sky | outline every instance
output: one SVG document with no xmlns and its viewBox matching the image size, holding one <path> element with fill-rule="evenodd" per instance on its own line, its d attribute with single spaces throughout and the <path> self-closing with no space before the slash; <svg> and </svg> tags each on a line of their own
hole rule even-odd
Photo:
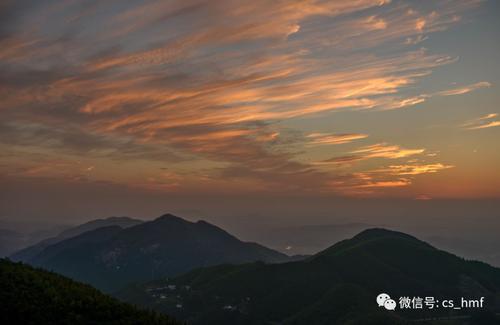
<svg viewBox="0 0 500 325">
<path fill-rule="evenodd" d="M 500 42 L 500 5 L 497 1 L 461 0 L 423 1 L 355 0 L 351 1 L 199 0 L 163 1 L 4 0 L 0 4 L 0 218 L 11 220 L 70 220 L 110 215 L 152 216 L 171 211 L 190 216 L 259 216 L 274 215 L 280 223 L 303 221 L 304 216 L 352 218 L 356 217 L 420 215 L 500 217 L 500 152 L 497 144 L 500 139 Z"/>
</svg>

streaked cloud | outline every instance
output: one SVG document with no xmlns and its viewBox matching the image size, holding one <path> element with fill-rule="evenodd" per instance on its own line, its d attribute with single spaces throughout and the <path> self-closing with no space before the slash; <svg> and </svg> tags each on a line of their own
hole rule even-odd
<svg viewBox="0 0 500 325">
<path fill-rule="evenodd" d="M 415 175 L 431 173 L 435 173 L 442 170 L 452 168 L 455 166 L 451 165 L 445 165 L 441 163 L 436 163 L 434 164 L 425 164 L 417 165 L 419 164 L 403 165 L 391 165 L 386 168 L 380 169 L 373 171 L 376 172 L 387 173 L 395 175 Z"/>
<path fill-rule="evenodd" d="M 488 123 L 468 128 L 469 130 L 473 130 L 489 128 L 493 127 L 500 126 L 500 121 L 490 121 L 492 122 L 488 122 Z"/>
<path fill-rule="evenodd" d="M 356 140 L 367 138 L 369 136 L 366 134 L 353 133 L 339 134 L 334 134 L 316 133 L 312 133 L 305 136 L 310 139 L 311 139 L 310 144 L 313 145 L 319 145 L 334 144 L 332 145 L 349 143 Z"/>
<path fill-rule="evenodd" d="M 390 188 L 406 186 L 410 185 L 411 183 L 409 180 L 405 179 L 398 179 L 400 180 L 390 181 L 385 181 L 369 182 L 365 184 L 359 185 L 356 187 L 361 188 Z"/>
<path fill-rule="evenodd" d="M 423 153 L 426 149 L 408 149 L 402 148 L 396 145 L 389 145 L 385 143 L 380 143 L 373 145 L 367 146 L 351 152 L 351 153 L 356 154 L 360 154 L 367 159 L 372 158 L 387 158 L 391 159 L 402 158 L 414 155 Z"/>
<path fill-rule="evenodd" d="M 391 159 L 397 159 L 404 158 L 424 153 L 425 149 L 409 149 L 403 148 L 397 145 L 390 145 L 386 143 L 380 143 L 372 145 L 365 146 L 355 150 L 349 152 L 348 155 L 335 157 L 331 158 L 318 162 L 318 164 L 351 164 L 359 161 L 376 158 Z"/>
<path fill-rule="evenodd" d="M 332 145 L 350 145 L 369 136 L 355 123 L 343 133 L 323 133 L 302 127 L 306 118 L 331 118 L 338 111 L 378 111 L 411 107 L 433 96 L 459 95 L 491 85 L 486 81 L 444 91 L 420 93 L 417 87 L 439 67 L 457 62 L 456 56 L 415 47 L 432 33 L 443 31 L 459 23 L 460 17 L 478 5 L 477 1 L 457 0 L 416 6 L 410 2 L 370 0 L 344 1 L 239 1 L 219 0 L 96 2 L 75 1 L 58 3 L 42 0 L 36 6 L 8 3 L 3 10 L 14 18 L 0 25 L 0 139 L 1 145 L 16 153 L 17 160 L 4 169 L 11 171 L 23 160 L 24 175 L 55 177 L 91 177 L 103 181 L 121 180 L 125 184 L 160 190 L 172 190 L 202 186 L 207 182 L 206 188 L 323 191 L 338 181 L 340 175 L 322 168 L 324 164 L 347 164 L 370 159 L 401 159 L 422 154 L 426 149 L 408 149 L 383 143 L 346 150 L 346 154 L 316 163 L 298 157 L 314 150 L 336 154 Z M 33 151 L 50 161 L 61 155 L 73 163 L 80 155 L 92 159 L 83 167 L 59 166 L 60 173 L 25 161 Z M 405 179 L 372 179 L 367 183 L 349 183 L 351 188 L 383 188 L 412 183 Z M 137 175 L 124 168 L 120 175 L 105 176 L 115 162 L 137 166 Z M 412 175 L 445 169 L 429 165 L 427 170 L 402 166 L 397 172 Z M 159 163 L 168 163 L 172 170 L 169 178 L 159 172 Z M 287 130 L 283 124 L 296 121 L 296 130 Z M 361 176 L 350 176 L 359 181 Z"/>
<path fill-rule="evenodd" d="M 352 166 L 356 163 L 370 159 L 376 158 L 381 159 L 397 159 L 406 158 L 423 154 L 426 149 L 409 149 L 403 148 L 397 145 L 390 145 L 386 143 L 379 143 L 362 147 L 352 151 L 347 154 L 342 156 L 338 156 L 313 163 L 320 166 L 324 165 Z"/>
<path fill-rule="evenodd" d="M 497 119 L 498 115 L 497 113 L 491 113 L 486 115 L 485 115 L 475 119 L 469 121 L 463 124 L 462 127 L 469 130 L 474 130 L 490 128 L 498 126 L 500 126 L 500 121 L 493 121 L 493 119 Z"/>
<path fill-rule="evenodd" d="M 437 95 L 444 96 L 448 96 L 465 94 L 478 89 L 491 87 L 491 83 L 483 81 L 484 82 L 480 82 L 473 84 L 465 86 L 439 92 Z"/>
<path fill-rule="evenodd" d="M 452 168 L 455 166 L 438 163 L 422 164 L 414 163 L 410 163 L 402 165 L 388 165 L 390 166 L 374 169 L 368 169 L 352 173 L 346 173 L 335 179 L 330 185 L 341 193 L 354 196 L 364 196 L 379 195 L 395 188 L 409 187 L 413 184 L 413 180 L 420 175 L 427 174 L 433 174 L 443 170 Z"/>
<path fill-rule="evenodd" d="M 482 81 L 484 82 L 480 82 L 460 87 L 456 87 L 449 89 L 433 93 L 426 93 L 418 95 L 412 97 L 402 98 L 387 98 L 387 101 L 382 105 L 379 107 L 384 110 L 398 109 L 413 106 L 424 102 L 430 98 L 435 97 L 446 96 L 450 96 L 461 95 L 469 93 L 479 89 L 491 87 L 491 83 Z"/>
<path fill-rule="evenodd" d="M 486 120 L 494 118 L 495 118 L 499 115 L 496 113 L 491 113 L 489 114 L 488 114 L 477 119 L 478 120 Z"/>
</svg>

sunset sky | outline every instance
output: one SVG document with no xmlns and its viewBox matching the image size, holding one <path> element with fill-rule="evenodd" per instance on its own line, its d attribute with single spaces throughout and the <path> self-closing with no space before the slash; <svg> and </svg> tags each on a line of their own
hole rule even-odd
<svg viewBox="0 0 500 325">
<path fill-rule="evenodd" d="M 91 214 L 155 212 L 142 207 L 153 200 L 158 211 L 171 209 L 166 200 L 175 197 L 176 209 L 198 209 L 197 198 L 218 197 L 242 197 L 301 197 L 422 201 L 433 200 L 498 200 L 500 196 L 500 63 L 500 5 L 498 1 L 458 0 L 427 1 L 369 0 L 337 1 L 277 1 L 273 0 L 165 1 L 3 0 L 0 5 L 0 197 L 2 217 L 65 215 L 72 209 Z"/>
</svg>

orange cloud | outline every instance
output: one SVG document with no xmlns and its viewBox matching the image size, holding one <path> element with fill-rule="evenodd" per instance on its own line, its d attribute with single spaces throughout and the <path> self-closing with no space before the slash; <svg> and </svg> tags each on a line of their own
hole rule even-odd
<svg viewBox="0 0 500 325">
<path fill-rule="evenodd" d="M 397 159 L 404 158 L 424 153 L 425 149 L 406 149 L 396 145 L 389 145 L 385 143 L 380 143 L 372 145 L 365 146 L 351 152 L 347 155 L 330 158 L 322 161 L 316 162 L 317 165 L 326 165 L 330 164 L 339 165 L 352 165 L 353 163 L 369 159 L 377 158 L 390 159 Z"/>
<path fill-rule="evenodd" d="M 306 136 L 307 138 L 311 138 L 310 144 L 315 145 L 334 144 L 332 145 L 340 144 L 349 143 L 355 140 L 363 139 L 369 136 L 365 134 L 354 133 L 344 134 L 333 134 L 315 133 L 311 133 Z"/>
<path fill-rule="evenodd" d="M 410 165 L 392 165 L 384 169 L 378 169 L 373 172 L 386 172 L 390 174 L 397 175 L 415 175 L 431 173 L 435 173 L 442 170 L 452 168 L 455 166 L 451 165 L 446 165 L 439 163 L 434 164 Z"/>
<path fill-rule="evenodd" d="M 489 128 L 493 127 L 500 126 L 500 121 L 490 121 L 493 119 L 497 117 L 499 115 L 496 113 L 491 113 L 486 115 L 472 120 L 471 120 L 461 126 L 469 130 L 475 130 Z"/>
<path fill-rule="evenodd" d="M 484 82 L 480 82 L 473 84 L 461 87 L 443 91 L 437 93 L 437 95 L 444 96 L 458 95 L 465 94 L 478 89 L 491 87 L 491 83 L 482 81 Z"/>
<path fill-rule="evenodd" d="M 155 168 L 158 161 L 188 164 L 193 175 L 225 176 L 256 188 L 315 190 L 329 189 L 329 184 L 337 181 L 337 175 L 322 170 L 320 164 L 353 162 L 372 158 L 397 159 L 422 154 L 425 149 L 407 149 L 384 143 L 367 146 L 318 164 L 297 162 L 298 151 L 308 151 L 310 145 L 343 144 L 366 138 L 362 133 L 327 134 L 311 131 L 304 141 L 303 130 L 285 130 L 280 123 L 293 119 L 300 125 L 303 118 L 314 116 L 325 116 L 339 110 L 377 110 L 403 108 L 418 104 L 435 95 L 456 95 L 489 86 L 487 81 L 434 94 L 414 94 L 415 86 L 436 68 L 457 61 L 448 55 L 430 54 L 425 50 L 410 47 L 426 38 L 422 35 L 448 28 L 457 22 L 457 15 L 471 8 L 470 1 L 435 4 L 428 12 L 412 10 L 409 4 L 400 5 L 378 0 L 336 1 L 279 1 L 259 0 L 246 2 L 223 0 L 206 3 L 194 0 L 178 1 L 128 1 L 118 6 L 113 2 L 100 2 L 81 10 L 78 1 L 28 10 L 23 23 L 9 22 L 12 35 L 0 41 L 1 102 L 0 107 L 1 121 L 10 120 L 0 131 L 19 147 L 39 147 L 49 155 L 82 155 L 106 161 L 138 159 L 141 169 Z M 153 173 L 135 180 L 129 175 L 127 181 L 155 188 L 169 188 L 179 180 L 166 180 Z M 374 179 L 362 184 L 360 176 L 351 176 L 350 187 L 380 188 L 404 182 L 396 179 Z M 409 167 L 398 172 L 416 176 L 421 170 Z M 428 166 L 426 173 L 440 168 Z M 385 51 L 366 51 L 382 47 Z"/>
<path fill-rule="evenodd" d="M 361 188 L 392 188 L 396 187 L 407 186 L 411 184 L 411 181 L 404 179 L 399 179 L 401 180 L 391 181 L 386 181 L 370 182 L 366 184 L 359 185 L 356 187 Z"/>
<path fill-rule="evenodd" d="M 415 26 L 416 30 L 420 32 L 422 32 L 426 24 L 426 20 L 423 18 L 418 18 L 416 21 Z"/>
<path fill-rule="evenodd" d="M 394 165 L 384 168 L 373 169 L 342 175 L 334 180 L 330 184 L 336 191 L 347 195 L 360 196 L 368 196 L 379 195 L 382 193 L 389 193 L 391 189 L 411 186 L 415 178 L 423 174 L 436 173 L 440 171 L 455 167 L 453 166 L 436 163 L 434 164 L 422 164 Z M 424 199 L 423 197 L 417 196 L 417 199 Z"/>
<path fill-rule="evenodd" d="M 470 130 L 473 130 L 489 128 L 493 127 L 500 126 L 500 121 L 494 121 L 481 125 L 467 128 Z"/>
<path fill-rule="evenodd" d="M 423 153 L 426 149 L 405 149 L 400 147 L 396 145 L 388 145 L 384 143 L 381 143 L 373 145 L 367 146 L 351 152 L 351 153 L 356 154 L 361 154 L 365 159 L 376 158 L 384 158 L 393 159 L 402 158 Z"/>
</svg>

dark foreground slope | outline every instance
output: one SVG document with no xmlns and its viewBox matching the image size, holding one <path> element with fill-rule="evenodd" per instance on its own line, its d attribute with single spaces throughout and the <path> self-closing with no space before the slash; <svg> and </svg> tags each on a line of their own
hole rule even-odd
<svg viewBox="0 0 500 325">
<path fill-rule="evenodd" d="M 172 215 L 165 215 L 157 219 L 124 229 L 115 226 L 96 229 L 46 247 L 39 253 L 26 261 L 30 264 L 42 267 L 92 285 L 101 290 L 112 292 L 133 282 L 148 281 L 163 276 L 177 275 L 198 267 L 209 266 L 225 263 L 241 263 L 257 261 L 274 262 L 288 261 L 288 256 L 254 243 L 243 242 L 221 229 L 204 221 L 190 222 Z"/>
<path fill-rule="evenodd" d="M 494 312 L 498 310 L 498 297 L 500 290 L 500 270 L 479 262 L 471 262 L 437 249 L 409 235 L 381 229 L 367 230 L 348 240 L 342 241 L 307 260 L 273 265 L 258 263 L 239 265 L 224 265 L 196 270 L 178 278 L 153 282 L 143 286 L 131 288 L 119 294 L 122 299 L 149 306 L 157 310 L 166 311 L 197 324 L 366 324 L 393 324 L 406 323 L 411 320 L 445 317 L 443 324 L 454 324 L 464 321 L 471 322 L 477 317 L 490 317 L 486 324 L 495 324 Z M 377 306 L 375 299 L 378 293 L 387 293 L 397 301 L 399 297 L 435 297 L 435 300 L 485 297 L 486 305 L 483 309 L 456 310 L 450 309 L 435 310 L 422 309 L 414 311 L 399 310 L 389 311 Z"/>
<path fill-rule="evenodd" d="M 0 324 L 159 324 L 172 325 L 180 323 L 166 316 L 154 312 L 144 311 L 103 294 L 91 287 L 74 281 L 59 275 L 24 265 L 20 263 L 14 263 L 4 259 L 0 259 Z"/>
</svg>

